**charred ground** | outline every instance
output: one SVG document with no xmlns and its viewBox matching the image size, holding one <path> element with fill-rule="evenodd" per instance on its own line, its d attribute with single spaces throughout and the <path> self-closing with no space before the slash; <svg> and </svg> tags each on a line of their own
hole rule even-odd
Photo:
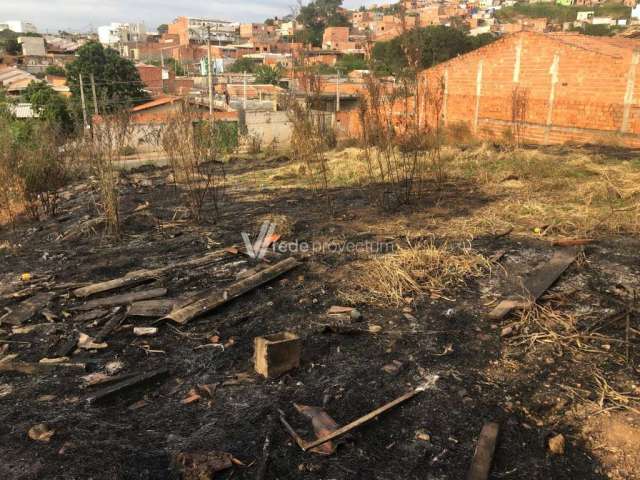
<svg viewBox="0 0 640 480">
<path fill-rule="evenodd" d="M 57 293 L 47 308 L 59 318 L 51 323 L 38 314 L 25 325 L 46 324 L 27 333 L 12 334 L 11 326 L 2 324 L 0 340 L 11 342 L 4 354 L 18 354 L 21 361 L 34 362 L 49 356 L 78 331 L 94 336 L 101 326 L 79 321 L 71 307 L 83 302 L 70 295 L 66 283 L 91 283 L 116 278 L 136 269 L 161 267 L 240 243 L 242 231 L 255 233 L 266 218 L 278 224 L 283 241 L 336 241 L 381 240 L 403 248 L 426 241 L 458 253 L 470 250 L 488 260 L 503 250 L 501 259 L 487 262 L 482 273 L 442 292 L 407 298 L 406 305 L 362 302 L 354 305 L 363 315 L 354 325 L 360 334 L 329 333 L 326 311 L 362 288 L 358 274 L 370 259 L 366 256 L 328 251 L 295 255 L 302 264 L 286 275 L 185 326 L 163 324 L 155 337 L 135 337 L 131 326 L 152 325 L 153 320 L 129 319 L 107 339 L 108 349 L 76 352 L 71 359 L 87 364 L 87 373 L 103 371 L 107 362 L 121 361 L 125 373 L 167 366 L 171 373 L 164 380 L 131 390 L 104 405 L 87 405 L 83 400 L 93 387 L 83 388 L 82 373 L 55 368 L 41 375 L 1 372 L 0 425 L 0 477 L 13 479 L 76 478 L 160 479 L 177 477 L 170 460 L 175 452 L 227 451 L 245 464 L 218 474 L 216 478 L 255 478 L 266 432 L 272 431 L 272 447 L 266 478 L 349 479 L 464 479 L 482 424 L 493 419 L 502 425 L 491 478 L 536 479 L 634 479 L 640 472 L 638 449 L 625 442 L 639 432 L 636 335 L 627 340 L 623 321 L 610 319 L 627 308 L 639 274 L 638 239 L 626 234 L 599 236 L 539 302 L 549 311 L 532 310 L 495 323 L 485 315 L 523 276 L 548 260 L 556 247 L 524 226 L 503 237 L 495 232 L 476 234 L 452 227 L 506 201 L 511 190 L 489 190 L 468 179 L 432 186 L 430 195 L 410 207 L 380 212 L 364 189 L 342 184 L 324 193 L 332 195 L 334 214 L 328 217 L 324 202 L 296 180 L 295 169 L 285 161 L 236 160 L 230 164 L 229 185 L 221 218 L 198 225 L 180 218 L 168 169 L 148 167 L 123 173 L 120 179 L 124 237 L 119 243 L 101 237 L 99 227 L 71 240 L 60 240 L 64 233 L 95 215 L 91 182 L 78 182 L 63 192 L 59 218 L 38 222 L 20 221 L 14 232 L 7 226 L 0 229 L 3 307 L 14 308 L 20 301 L 9 297 L 17 289 Z M 293 409 L 292 402 L 323 407 L 339 424 L 345 424 L 417 386 L 429 373 L 441 376 L 435 387 L 343 438 L 335 456 L 323 457 L 300 451 L 276 421 L 278 407 L 305 438 L 313 438 L 312 426 Z M 126 289 L 131 292 L 163 285 L 172 299 L 218 284 L 222 288 L 254 264 L 244 256 L 230 254 L 204 269 L 179 269 L 157 282 Z M 301 367 L 272 382 L 253 374 L 253 338 L 286 330 L 297 333 L 304 341 Z M 557 330 L 556 318 L 574 318 L 572 328 L 589 323 L 601 337 L 574 342 L 531 334 Z M 190 389 L 202 384 L 217 385 L 213 398 L 182 404 Z M 47 444 L 29 439 L 29 428 L 43 422 L 56 432 Z M 565 455 L 552 455 L 547 448 L 548 437 L 561 433 L 568 439 Z M 602 373 L 617 397 L 597 382 L 595 372 Z M 501 330 L 514 323 L 516 334 L 501 338 Z M 28 283 L 18 280 L 25 271 L 32 275 Z M 224 348 L 210 345 L 215 335 Z M 383 327 L 376 333 L 368 332 L 370 325 Z"/>
</svg>

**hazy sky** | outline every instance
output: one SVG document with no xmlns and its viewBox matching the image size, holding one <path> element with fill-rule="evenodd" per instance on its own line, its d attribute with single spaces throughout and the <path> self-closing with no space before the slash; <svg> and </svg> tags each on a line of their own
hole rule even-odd
<svg viewBox="0 0 640 480">
<path fill-rule="evenodd" d="M 239 21 L 261 21 L 269 17 L 286 15 L 291 12 L 290 6 L 296 4 L 296 0 L 127 0 L 0 0 L 0 21 L 11 20 L 25 20 L 34 23 L 39 30 L 55 32 L 60 29 L 85 30 L 115 21 L 144 21 L 148 30 L 154 30 L 160 23 L 168 23 L 179 15 L 211 17 Z M 366 4 L 376 3 L 376 0 L 344 0 L 344 6 L 354 8 Z M 383 1 L 377 0 L 377 3 L 388 3 Z"/>
</svg>

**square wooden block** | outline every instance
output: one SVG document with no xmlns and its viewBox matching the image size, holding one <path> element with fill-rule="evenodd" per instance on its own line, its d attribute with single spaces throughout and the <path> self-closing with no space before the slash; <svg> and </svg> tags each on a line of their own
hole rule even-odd
<svg viewBox="0 0 640 480">
<path fill-rule="evenodd" d="M 284 332 L 276 334 L 254 338 L 255 350 L 255 355 L 254 359 L 255 371 L 259 374 L 267 378 L 276 378 L 300 365 L 300 359 L 302 347 L 301 341 L 297 335 L 289 332 Z"/>
</svg>

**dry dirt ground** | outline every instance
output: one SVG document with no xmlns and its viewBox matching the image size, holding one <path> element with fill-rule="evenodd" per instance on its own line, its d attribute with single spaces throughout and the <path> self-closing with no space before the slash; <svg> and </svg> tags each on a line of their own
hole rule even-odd
<svg viewBox="0 0 640 480">
<path fill-rule="evenodd" d="M 298 176 L 299 166 L 277 159 L 233 160 L 228 169 L 229 186 L 220 219 L 209 212 L 199 227 L 182 218 L 167 168 L 141 168 L 121 174 L 124 238 L 118 243 L 102 237 L 99 228 L 67 241 L 60 237 L 85 219 L 96 217 L 91 183 L 78 181 L 64 192 L 59 217 L 38 222 L 23 219 L 14 230 L 0 226 L 0 317 L 19 308 L 19 303 L 40 292 L 54 292 L 43 317 L 41 309 L 17 332 L 7 323 L 0 324 L 0 357 L 18 353 L 17 361 L 34 362 L 53 356 L 70 337 L 80 332 L 95 336 L 112 312 L 97 320 L 85 320 L 73 307 L 85 303 L 70 294 L 71 285 L 109 280 L 138 269 L 160 267 L 241 243 L 241 232 L 257 233 L 264 219 L 277 223 L 282 242 L 386 242 L 398 249 L 435 247 L 446 263 L 447 256 L 480 259 L 477 271 L 430 290 L 401 293 L 402 305 L 369 291 L 367 270 L 382 253 L 324 251 L 292 253 L 302 264 L 284 276 L 184 326 L 161 324 L 157 336 L 135 337 L 132 327 L 153 325 L 153 319 L 128 318 L 106 340 L 108 348 L 76 351 L 69 361 L 86 364 L 86 372 L 55 367 L 40 373 L 0 372 L 0 479 L 149 479 L 180 478 L 172 459 L 178 452 L 228 452 L 243 463 L 216 474 L 215 478 L 256 478 L 267 433 L 272 437 L 266 479 L 464 479 L 483 423 L 496 420 L 501 428 L 490 479 L 640 479 L 640 388 L 638 381 L 638 319 L 631 300 L 638 285 L 640 239 L 625 232 L 598 234 L 563 275 L 534 308 L 499 321 L 488 320 L 487 312 L 526 275 L 546 262 L 558 247 L 507 212 L 514 181 L 496 191 L 464 176 L 443 184 L 428 185 L 426 196 L 409 206 L 385 211 L 372 204 L 366 188 L 345 182 L 332 188 L 333 216 Z M 419 385 L 432 374 L 440 376 L 434 387 L 339 440 L 337 452 L 329 457 L 300 451 L 276 419 L 280 408 L 303 438 L 315 438 L 310 422 L 294 410 L 293 402 L 322 407 L 341 426 Z M 123 291 L 167 287 L 170 299 L 218 285 L 222 288 L 254 265 L 246 256 L 229 254 L 216 263 L 200 269 L 177 269 L 158 281 Z M 300 367 L 275 380 L 265 380 L 253 374 L 253 337 L 284 331 L 296 332 L 304 341 Z M 104 372 L 108 363 L 122 363 L 122 374 L 169 367 L 166 378 L 126 391 L 103 404 L 88 405 L 84 399 L 98 387 L 86 387 L 84 375 Z M 355 306 L 363 315 L 338 334 L 325 326 L 334 321 L 325 314 L 332 305 Z M 505 211 L 504 220 L 482 230 L 474 219 L 492 207 Z M 27 433 L 37 423 L 54 432 L 48 441 L 33 441 Z M 183 402 L 197 385 L 213 385 L 211 394 L 189 403 Z M 547 441 L 560 433 L 566 440 L 564 454 L 551 454 Z M 509 222 L 516 227 L 510 234 L 491 230 Z"/>
</svg>

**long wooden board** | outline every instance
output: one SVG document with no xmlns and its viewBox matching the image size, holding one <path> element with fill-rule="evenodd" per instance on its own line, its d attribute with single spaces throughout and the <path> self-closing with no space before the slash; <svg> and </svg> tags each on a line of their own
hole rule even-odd
<svg viewBox="0 0 640 480">
<path fill-rule="evenodd" d="M 141 270 L 130 272 L 122 277 L 90 285 L 74 290 L 73 294 L 77 297 L 82 298 L 120 288 L 134 286 L 160 277 L 168 273 L 177 268 L 204 266 L 214 262 L 228 254 L 224 251 L 216 251 L 200 257 L 181 262 L 178 262 L 161 268 L 148 270 Z"/>
<path fill-rule="evenodd" d="M 487 423 L 482 428 L 471 465 L 467 475 L 467 480 L 487 480 L 489 476 L 491 466 L 496 446 L 499 427 L 498 423 Z"/>
<path fill-rule="evenodd" d="M 152 299 L 166 295 L 168 289 L 164 288 L 153 289 L 129 293 L 98 299 L 92 300 L 82 305 L 77 306 L 71 309 L 74 310 L 82 310 L 80 311 L 92 310 L 101 307 L 106 307 L 124 305 L 130 304 L 138 301 Z"/>
<path fill-rule="evenodd" d="M 179 324 L 184 324 L 197 317 L 205 314 L 258 287 L 276 278 L 294 268 L 299 264 L 294 258 L 287 258 L 251 276 L 232 284 L 222 291 L 218 288 L 206 290 L 197 296 L 198 300 L 191 299 L 180 305 L 163 319 L 174 321 Z"/>
<path fill-rule="evenodd" d="M 544 294 L 547 289 L 551 287 L 575 260 L 580 248 L 574 247 L 556 251 L 548 262 L 536 271 L 524 282 L 521 295 L 517 296 L 513 296 L 500 302 L 488 315 L 490 319 L 499 320 L 508 315 L 512 310 L 524 307 L 530 303 L 536 301 Z"/>
<path fill-rule="evenodd" d="M 104 388 L 87 396 L 84 400 L 90 404 L 94 404 L 112 397 L 127 389 L 134 387 L 167 375 L 170 371 L 164 367 L 132 377 Z"/>
<path fill-rule="evenodd" d="M 155 300 L 146 300 L 133 303 L 127 313 L 127 317 L 148 317 L 157 318 L 162 317 L 170 313 L 176 305 L 176 299 L 157 299 Z"/>
</svg>

